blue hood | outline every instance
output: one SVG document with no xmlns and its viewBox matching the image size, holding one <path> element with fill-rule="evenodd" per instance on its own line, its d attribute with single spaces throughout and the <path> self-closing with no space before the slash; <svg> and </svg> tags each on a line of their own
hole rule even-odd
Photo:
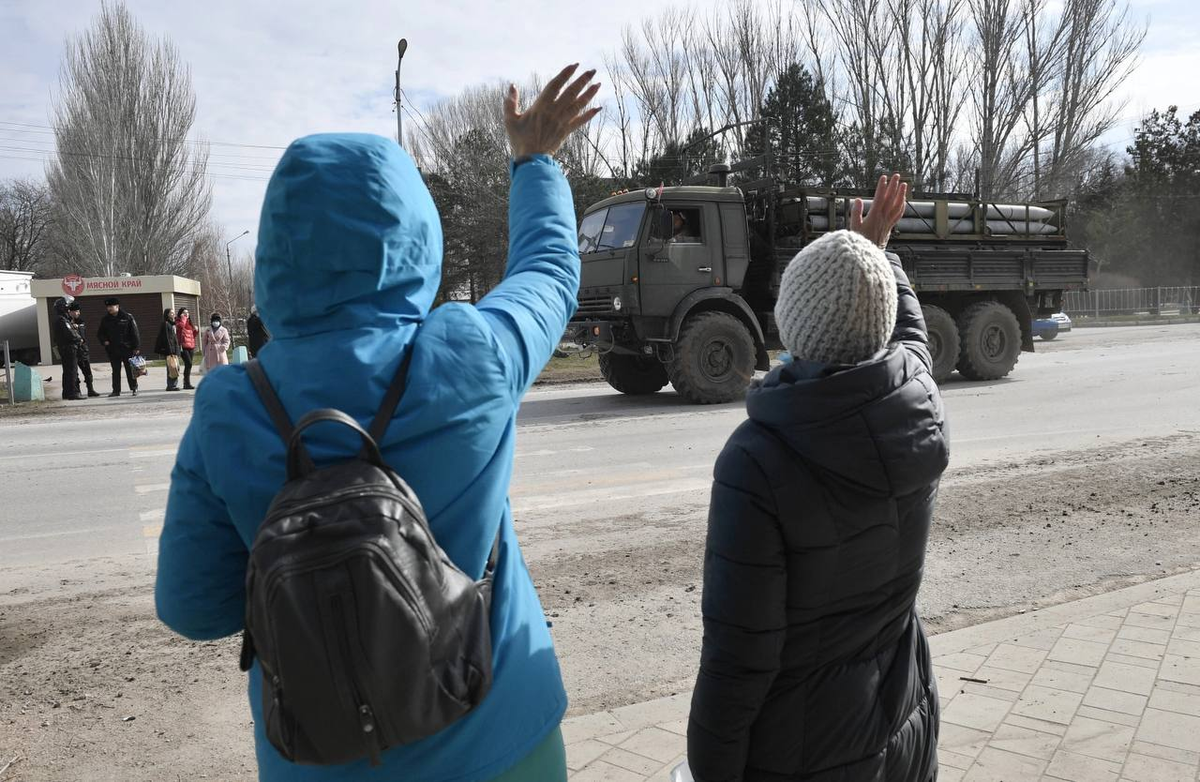
<svg viewBox="0 0 1200 782">
<path fill-rule="evenodd" d="M 435 205 L 412 159 L 392 140 L 368 134 L 321 134 L 301 138 L 290 145 L 272 175 L 261 212 L 256 257 L 255 292 L 262 319 L 275 339 L 288 339 L 339 330 L 419 322 L 428 314 L 440 282 L 442 254 L 442 231 Z"/>
</svg>

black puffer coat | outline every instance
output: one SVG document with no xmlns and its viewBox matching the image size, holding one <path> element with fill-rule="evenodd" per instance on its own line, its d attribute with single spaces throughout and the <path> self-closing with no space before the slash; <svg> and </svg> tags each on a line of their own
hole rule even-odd
<svg viewBox="0 0 1200 782">
<path fill-rule="evenodd" d="M 162 356 L 180 355 L 180 347 L 176 329 L 175 320 L 167 317 L 171 310 L 164 310 L 163 321 L 160 326 L 155 345 L 155 353 Z"/>
<path fill-rule="evenodd" d="M 107 314 L 102 317 L 97 334 L 99 341 L 104 345 L 110 360 L 121 360 L 128 359 L 140 350 L 140 333 L 135 319 L 131 314 L 122 309 L 115 315 Z"/>
<path fill-rule="evenodd" d="M 703 592 L 704 643 L 688 732 L 689 761 L 698 782 L 812 780 L 822 782 L 928 782 L 936 772 L 938 702 L 928 646 L 915 610 L 938 483 L 949 457 L 940 393 L 930 374 L 931 362 L 921 307 L 894 257 L 900 292 L 898 320 L 892 343 L 882 355 L 853 367 L 823 367 L 800 363 L 777 368 L 747 396 L 749 420 L 734 432 L 717 462 L 709 522 Z"/>
</svg>

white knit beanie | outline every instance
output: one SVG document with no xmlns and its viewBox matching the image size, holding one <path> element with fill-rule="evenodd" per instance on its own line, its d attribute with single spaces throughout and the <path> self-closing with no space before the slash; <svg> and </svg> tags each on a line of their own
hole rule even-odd
<svg viewBox="0 0 1200 782">
<path fill-rule="evenodd" d="M 775 309 L 775 317 L 783 345 L 795 359 L 834 364 L 854 364 L 868 359 L 887 345 L 895 326 L 897 310 L 897 284 L 890 263 L 881 249 L 861 234 L 846 229 L 824 235 L 803 249 L 785 268 Z"/>
</svg>

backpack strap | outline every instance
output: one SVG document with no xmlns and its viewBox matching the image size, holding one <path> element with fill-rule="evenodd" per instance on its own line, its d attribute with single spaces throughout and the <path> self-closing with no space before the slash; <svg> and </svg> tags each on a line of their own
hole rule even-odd
<svg viewBox="0 0 1200 782">
<path fill-rule="evenodd" d="M 285 409 L 280 401 L 258 359 L 252 359 L 246 363 L 247 372 L 254 386 L 259 397 L 271 418 L 278 432 L 285 443 L 291 442 L 295 429 Z M 301 454 L 301 465 L 307 472 L 316 469 L 306 451 Z"/>
<path fill-rule="evenodd" d="M 416 342 L 416 334 L 407 347 L 407 351 L 381 402 L 378 410 L 367 431 L 376 443 L 381 442 L 405 392 L 408 374 Z"/>
</svg>

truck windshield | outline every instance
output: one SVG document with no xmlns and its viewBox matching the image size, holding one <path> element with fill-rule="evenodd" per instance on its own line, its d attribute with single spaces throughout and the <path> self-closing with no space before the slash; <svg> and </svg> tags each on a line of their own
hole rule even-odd
<svg viewBox="0 0 1200 782">
<path fill-rule="evenodd" d="M 581 224 L 579 232 L 579 253 L 583 254 L 630 247 L 635 244 L 645 206 L 641 203 L 629 203 L 618 205 L 594 212 L 586 216 Z"/>
</svg>

